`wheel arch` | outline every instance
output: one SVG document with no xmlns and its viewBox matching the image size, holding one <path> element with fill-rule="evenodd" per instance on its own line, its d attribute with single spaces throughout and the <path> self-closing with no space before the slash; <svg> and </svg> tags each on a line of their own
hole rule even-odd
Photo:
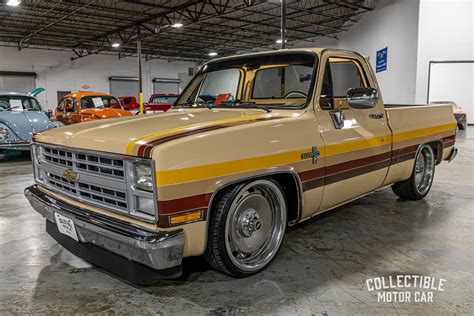
<svg viewBox="0 0 474 316">
<path fill-rule="evenodd" d="M 279 171 L 274 171 L 257 175 L 241 178 L 237 180 L 228 182 L 218 187 L 212 195 L 209 201 L 207 218 L 209 219 L 205 229 L 208 230 L 211 213 L 219 195 L 226 189 L 232 186 L 250 182 L 251 181 L 262 179 L 272 179 L 278 183 L 282 187 L 287 205 L 287 211 L 288 225 L 290 226 L 295 224 L 300 219 L 303 208 L 303 190 L 302 183 L 297 173 L 293 170 L 283 170 Z"/>
<path fill-rule="evenodd" d="M 432 149 L 435 155 L 436 162 L 435 164 L 437 165 L 441 163 L 442 162 L 444 146 L 442 141 L 440 140 L 436 140 L 434 141 L 428 142 L 420 145 L 417 152 L 418 155 L 418 151 L 424 146 L 422 145 L 429 145 Z"/>
</svg>

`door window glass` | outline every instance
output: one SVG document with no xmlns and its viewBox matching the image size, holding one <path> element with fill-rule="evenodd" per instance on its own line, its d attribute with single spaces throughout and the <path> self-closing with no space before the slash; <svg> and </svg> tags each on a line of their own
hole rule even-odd
<svg viewBox="0 0 474 316">
<path fill-rule="evenodd" d="M 350 88 L 357 88 L 364 87 L 364 83 L 360 72 L 356 64 L 350 60 L 339 62 L 330 62 L 331 74 L 332 77 L 333 91 L 335 97 L 345 97 L 347 93 Z"/>
</svg>

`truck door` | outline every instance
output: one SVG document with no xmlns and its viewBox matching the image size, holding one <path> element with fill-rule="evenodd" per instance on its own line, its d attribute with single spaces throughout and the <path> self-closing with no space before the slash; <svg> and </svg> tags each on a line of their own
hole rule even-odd
<svg viewBox="0 0 474 316">
<path fill-rule="evenodd" d="M 381 186 L 388 171 L 391 157 L 391 133 L 387 123 L 383 103 L 380 96 L 375 108 L 366 109 L 349 108 L 346 98 L 347 91 L 351 88 L 373 87 L 379 89 L 364 58 L 353 53 L 345 52 L 325 52 L 321 59 L 320 95 L 320 100 L 316 110 L 318 119 L 321 127 L 320 133 L 325 145 L 326 165 L 326 174 L 322 205 L 322 210 L 332 207 L 377 189 Z"/>
</svg>

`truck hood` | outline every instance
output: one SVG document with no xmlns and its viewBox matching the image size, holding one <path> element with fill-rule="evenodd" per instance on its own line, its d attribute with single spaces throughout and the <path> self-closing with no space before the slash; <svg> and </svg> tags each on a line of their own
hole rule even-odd
<svg viewBox="0 0 474 316">
<path fill-rule="evenodd" d="M 266 113 L 260 110 L 246 109 L 176 109 L 164 113 L 126 117 L 110 120 L 98 120 L 55 129 L 36 135 L 34 140 L 63 146 L 138 156 L 136 147 L 156 138 L 191 130 L 195 131 L 207 128 L 206 132 L 213 126 L 225 124 L 237 124 L 241 122 L 252 123 L 258 120 L 281 118 L 281 113 Z"/>
<path fill-rule="evenodd" d="M 40 111 L 7 111 L 3 112 L 0 112 L 0 122 L 7 126 L 20 140 L 29 141 L 34 133 L 41 132 L 46 130 L 52 127 L 51 122 L 49 118 L 44 112 Z"/>
<path fill-rule="evenodd" d="M 92 115 L 96 116 L 96 117 L 104 119 L 107 118 L 113 118 L 133 115 L 128 111 L 127 111 L 119 109 L 106 108 L 102 108 L 100 109 L 87 109 L 81 110 L 81 114 Z"/>
</svg>

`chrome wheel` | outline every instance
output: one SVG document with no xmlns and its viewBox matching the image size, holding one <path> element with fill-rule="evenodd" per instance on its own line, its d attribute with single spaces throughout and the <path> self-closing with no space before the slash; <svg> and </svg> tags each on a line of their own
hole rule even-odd
<svg viewBox="0 0 474 316">
<path fill-rule="evenodd" d="M 435 163 L 434 154 L 430 146 L 424 145 L 420 150 L 417 156 L 415 163 L 414 175 L 415 185 L 417 190 L 420 195 L 424 195 L 430 189 L 433 178 L 434 172 L 434 167 Z"/>
<path fill-rule="evenodd" d="M 257 180 L 245 186 L 239 191 L 231 204 L 225 225 L 225 246 L 230 259 L 237 268 L 247 272 L 251 272 L 259 270 L 266 266 L 273 258 L 277 252 L 282 242 L 286 226 L 286 216 L 287 212 L 285 200 L 280 188 L 274 182 L 267 180 Z"/>
</svg>

